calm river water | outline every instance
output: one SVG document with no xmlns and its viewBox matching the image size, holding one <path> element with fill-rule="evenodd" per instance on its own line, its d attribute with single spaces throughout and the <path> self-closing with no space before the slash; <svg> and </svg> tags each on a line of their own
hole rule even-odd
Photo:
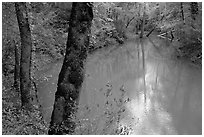
<svg viewBox="0 0 204 137">
<path fill-rule="evenodd" d="M 146 39 L 142 41 L 138 39 L 134 40 L 130 40 L 120 47 L 114 47 L 101 49 L 88 57 L 85 67 L 86 71 L 85 79 L 81 91 L 79 102 L 79 108 L 76 117 L 79 124 L 76 129 L 76 134 L 202 134 L 202 70 L 192 65 L 186 61 L 176 59 L 173 55 L 173 48 L 165 45 L 165 43 L 160 40 L 155 40 L 152 44 L 152 40 Z M 52 106 L 54 102 L 54 94 L 56 90 L 58 75 L 63 61 L 61 61 L 54 63 L 46 70 L 40 72 L 41 81 L 38 84 L 39 95 L 42 106 L 45 119 L 49 122 L 52 110 Z"/>
</svg>

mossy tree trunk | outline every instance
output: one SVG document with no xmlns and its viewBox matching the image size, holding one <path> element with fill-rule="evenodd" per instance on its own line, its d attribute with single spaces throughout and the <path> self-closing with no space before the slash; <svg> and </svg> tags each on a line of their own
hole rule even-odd
<svg viewBox="0 0 204 137">
<path fill-rule="evenodd" d="M 20 69 L 20 86 L 21 98 L 22 106 L 26 108 L 27 110 L 31 110 L 33 108 L 32 101 L 33 103 L 33 98 L 31 95 L 31 80 L 30 76 L 31 68 L 31 52 L 32 46 L 31 33 L 28 20 L 28 17 L 26 3 L 24 2 L 16 2 L 15 5 L 17 19 L 19 27 L 21 42 L 21 50 Z"/>
<path fill-rule="evenodd" d="M 89 43 L 89 39 L 91 31 L 91 24 L 93 17 L 93 13 L 91 3 L 80 2 L 78 3 L 72 3 L 72 9 L 70 19 L 68 34 L 68 39 L 66 47 L 66 53 L 62 68 L 58 80 L 58 85 L 57 90 L 55 94 L 55 100 L 49 129 L 48 134 L 72 134 L 75 129 L 75 124 L 72 119 L 72 115 L 76 112 L 76 106 L 78 102 L 80 91 L 84 76 L 84 68 L 83 64 L 87 56 L 87 51 Z"/>
</svg>

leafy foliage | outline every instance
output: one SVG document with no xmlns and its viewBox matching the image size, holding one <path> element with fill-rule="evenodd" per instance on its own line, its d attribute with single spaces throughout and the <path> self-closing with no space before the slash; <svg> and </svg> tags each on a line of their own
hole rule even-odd
<svg viewBox="0 0 204 137">
<path fill-rule="evenodd" d="M 196 17 L 194 20 L 192 17 L 191 7 L 191 3 L 178 3 L 168 2 L 170 3 L 147 3 L 146 7 L 148 7 L 146 12 L 148 21 L 146 22 L 145 29 L 147 31 L 149 31 L 154 28 L 157 32 L 162 34 L 167 33 L 167 38 L 169 38 L 173 40 L 171 45 L 176 45 L 175 47 L 178 53 L 177 55 L 180 57 L 184 57 L 183 56 L 188 58 L 192 61 L 198 64 L 201 64 L 202 54 L 202 29 L 200 28 L 202 25 L 202 13 L 201 8 L 202 10 L 202 4 L 198 2 L 198 12 L 196 13 Z M 184 19 L 182 16 L 182 9 L 184 14 Z M 182 4 L 183 7 L 181 9 L 181 4 Z M 178 44 L 173 44 L 176 43 Z"/>
<path fill-rule="evenodd" d="M 43 65 L 51 61 L 51 60 L 55 60 L 63 57 L 65 49 L 65 45 L 67 34 L 64 32 L 67 28 L 60 26 L 57 25 L 60 23 L 55 23 L 58 16 L 59 11 L 52 7 L 52 4 L 48 3 L 43 3 L 43 9 L 39 12 L 30 12 L 31 25 L 33 41 L 33 58 L 35 65 L 38 69 Z M 69 20 L 63 20 L 65 22 Z"/>
<path fill-rule="evenodd" d="M 47 131 L 48 125 L 42 118 L 41 112 L 37 109 L 32 112 L 25 111 L 25 110 L 21 108 L 21 102 L 19 93 L 15 91 L 15 90 L 12 86 L 13 81 L 11 80 L 12 76 L 7 77 L 6 79 L 4 75 L 3 76 L 2 96 L 2 134 L 5 135 L 28 135 L 32 134 L 34 135 L 43 134 L 47 134 Z"/>
<path fill-rule="evenodd" d="M 180 56 L 184 56 L 189 58 L 192 61 L 198 64 L 201 64 L 202 54 L 202 27 L 201 29 L 202 23 L 202 13 L 201 8 L 198 9 L 200 9 L 196 19 L 194 21 L 191 17 L 190 14 L 191 14 L 189 10 L 188 12 L 184 15 L 186 16 L 185 20 L 185 24 L 179 23 L 175 26 L 176 32 L 174 33 L 178 34 L 176 36 L 180 43 L 179 51 L 180 55 Z M 189 3 L 185 3 L 186 7 L 187 8 L 189 9 Z M 200 5 L 201 7 L 201 4 Z"/>
<path fill-rule="evenodd" d="M 147 35 L 151 30 L 155 34 L 153 35 L 161 36 L 169 41 L 170 45 L 176 49 L 178 57 L 183 57 L 187 58 L 196 64 L 202 65 L 202 3 L 197 3 L 182 2 L 183 6 L 181 9 L 181 2 L 158 3 L 154 2 L 143 3 L 137 2 L 96 2 L 94 5 L 94 18 L 92 24 L 92 34 L 89 49 L 90 52 L 102 47 L 122 44 L 125 40 L 129 38 L 128 34 L 135 37 L 138 31 L 141 31 L 141 26 L 144 12 L 145 23 L 144 30 Z M 2 113 L 3 134 L 46 134 L 48 125 L 42 121 L 41 115 L 39 111 L 29 113 L 20 108 L 20 96 L 15 91 L 12 86 L 15 61 L 14 50 L 17 44 L 20 50 L 20 39 L 17 21 L 15 13 L 14 3 L 4 2 L 2 5 L 2 69 L 3 76 L 2 97 L 3 104 Z M 32 76 L 39 70 L 49 63 L 58 59 L 63 58 L 68 34 L 69 18 L 71 11 L 71 7 L 72 3 L 65 3 L 61 2 L 57 3 L 41 2 L 27 3 L 27 4 L 33 43 L 32 56 Z M 113 134 L 125 134 L 132 130 L 127 127 L 116 127 Z M 119 114 L 119 110 L 113 113 L 111 112 L 112 119 L 116 119 Z M 79 127 L 80 132 L 83 132 L 94 133 L 87 130 L 88 126 L 83 128 Z M 94 126 L 94 122 L 87 124 Z M 107 123 L 111 121 L 111 117 L 107 122 Z M 119 132 L 121 128 L 123 132 Z M 16 102 L 11 101 L 16 99 Z M 144 10 L 144 4 L 146 8 Z"/>
<path fill-rule="evenodd" d="M 115 45 L 119 43 L 123 43 L 125 37 L 124 32 L 124 28 L 121 27 L 117 24 L 120 22 L 116 22 L 113 18 L 112 16 L 113 12 L 112 8 L 114 8 L 115 4 L 116 3 L 94 3 L 94 17 L 92 27 L 92 36 L 90 45 L 90 49 L 91 51 L 95 49 L 103 47 L 109 45 Z"/>
<path fill-rule="evenodd" d="M 13 107 L 11 104 L 11 103 L 6 102 L 8 103 L 3 104 L 5 105 L 4 108 L 7 108 L 2 110 L 2 123 L 3 129 L 2 133 L 5 135 L 31 135 L 47 134 L 47 126 L 42 119 L 39 111 L 31 112 L 26 112 L 25 110 L 18 108 Z M 4 100 L 3 102 L 5 102 Z"/>
<path fill-rule="evenodd" d="M 2 6 L 2 29 L 3 27 L 2 36 L 2 66 L 3 74 L 6 75 L 7 75 L 13 71 L 14 67 L 14 54 L 15 44 L 19 44 L 20 40 L 20 36 L 18 34 L 18 27 L 17 20 L 15 14 L 14 3 L 3 3 Z"/>
</svg>

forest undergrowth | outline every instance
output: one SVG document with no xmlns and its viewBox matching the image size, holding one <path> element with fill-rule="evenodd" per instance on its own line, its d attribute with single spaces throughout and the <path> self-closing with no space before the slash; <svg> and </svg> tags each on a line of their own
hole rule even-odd
<svg viewBox="0 0 204 137">
<path fill-rule="evenodd" d="M 37 106 L 36 109 L 31 112 L 26 110 L 21 107 L 20 93 L 16 91 L 12 84 L 13 82 L 11 78 L 13 76 L 11 75 L 6 78 L 3 78 L 2 93 L 2 134 L 5 135 L 31 135 L 47 134 L 48 127 L 48 123 L 46 123 L 43 119 L 40 109 Z"/>
</svg>

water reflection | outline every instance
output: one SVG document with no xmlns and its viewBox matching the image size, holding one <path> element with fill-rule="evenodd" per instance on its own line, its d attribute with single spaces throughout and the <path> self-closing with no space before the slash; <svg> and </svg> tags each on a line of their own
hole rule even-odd
<svg viewBox="0 0 204 137">
<path fill-rule="evenodd" d="M 38 98 L 41 105 L 41 111 L 43 115 L 43 117 L 47 123 L 49 123 L 51 119 L 51 115 L 53 108 L 55 93 L 57 89 L 57 82 L 59 73 L 62 66 L 63 59 L 59 61 L 51 64 L 47 66 L 44 67 L 47 69 L 42 69 L 42 71 L 39 71 L 36 75 L 36 79 L 40 80 L 37 82 L 38 94 Z"/>
<path fill-rule="evenodd" d="M 173 60 L 160 54 L 159 47 L 158 49 L 148 40 L 127 42 L 124 46 L 119 48 L 104 56 L 100 53 L 95 53 L 95 55 L 89 58 L 86 67 L 86 76 L 80 97 L 80 105 L 77 117 L 80 121 L 81 127 L 76 128 L 76 133 L 81 134 L 113 134 L 118 133 L 118 128 L 120 128 L 120 133 L 126 130 L 129 134 L 202 134 L 202 88 L 201 83 L 202 81 L 201 70 L 193 67 L 182 61 Z M 161 45 L 163 43 L 156 43 Z"/>
</svg>

